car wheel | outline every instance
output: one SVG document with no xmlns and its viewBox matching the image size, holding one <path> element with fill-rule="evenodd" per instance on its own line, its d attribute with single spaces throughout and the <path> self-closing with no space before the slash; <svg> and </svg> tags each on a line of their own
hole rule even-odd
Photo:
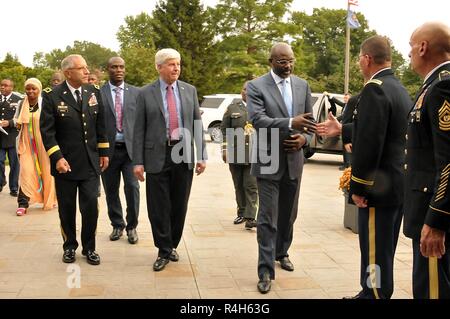
<svg viewBox="0 0 450 319">
<path fill-rule="evenodd" d="M 222 141 L 222 133 L 221 129 L 220 124 L 215 124 L 208 129 L 211 139 L 211 141 L 217 143 L 221 143 Z"/>
<path fill-rule="evenodd" d="M 313 156 L 315 152 L 310 148 L 308 147 L 304 149 L 304 157 L 308 159 L 309 158 Z"/>
</svg>

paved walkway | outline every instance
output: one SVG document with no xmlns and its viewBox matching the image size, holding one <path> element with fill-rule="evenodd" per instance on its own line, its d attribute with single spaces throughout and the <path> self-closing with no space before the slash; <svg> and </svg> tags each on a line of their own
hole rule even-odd
<svg viewBox="0 0 450 319">
<path fill-rule="evenodd" d="M 276 266 L 276 279 L 269 294 L 261 295 L 257 290 L 257 254 L 256 231 L 245 230 L 243 225 L 232 225 L 235 214 L 234 192 L 228 167 L 219 160 L 219 145 L 209 143 L 208 148 L 211 159 L 204 174 L 194 178 L 184 235 L 179 247 L 180 261 L 176 263 L 171 262 L 162 272 L 154 273 L 151 267 L 158 253 L 154 246 L 146 211 L 145 185 L 141 184 L 141 204 L 138 231 L 140 239 L 137 245 L 129 245 L 125 236 L 117 242 L 108 241 L 111 230 L 107 214 L 104 193 L 100 201 L 100 215 L 97 234 L 97 250 L 103 259 L 100 266 L 88 265 L 78 249 L 76 264 L 67 265 L 61 262 L 62 246 L 57 210 L 44 212 L 37 206 L 32 207 L 26 216 L 20 217 L 15 216 L 16 202 L 9 194 L 8 185 L 0 195 L 0 298 L 340 298 L 346 295 L 353 295 L 359 291 L 359 252 L 357 236 L 343 226 L 344 199 L 337 187 L 341 173 L 338 169 L 340 156 L 316 154 L 305 166 L 300 197 L 299 217 L 295 225 L 294 241 L 290 250 L 290 257 L 295 266 L 295 272 L 287 272 Z M 412 255 L 410 241 L 401 235 L 398 246 L 395 263 L 395 289 L 394 298 L 411 298 L 411 275 Z M 80 288 L 68 288 L 78 284 L 74 278 L 79 278 Z"/>
</svg>

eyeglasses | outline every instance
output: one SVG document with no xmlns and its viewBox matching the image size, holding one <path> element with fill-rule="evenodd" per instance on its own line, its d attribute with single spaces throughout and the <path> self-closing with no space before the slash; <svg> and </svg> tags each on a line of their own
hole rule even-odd
<svg viewBox="0 0 450 319">
<path fill-rule="evenodd" d="M 279 60 L 275 60 L 276 63 L 280 65 L 284 66 L 288 64 L 294 64 L 296 60 L 297 59 L 288 59 L 290 60 L 285 59 L 281 59 Z"/>
<path fill-rule="evenodd" d="M 80 67 L 74 67 L 68 69 L 70 70 L 88 70 L 88 67 L 86 66 L 82 66 Z"/>
</svg>

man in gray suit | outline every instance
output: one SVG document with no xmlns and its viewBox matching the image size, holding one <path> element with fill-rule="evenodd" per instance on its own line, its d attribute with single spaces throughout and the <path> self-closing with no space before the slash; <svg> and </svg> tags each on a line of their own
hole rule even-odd
<svg viewBox="0 0 450 319">
<path fill-rule="evenodd" d="M 248 107 L 250 118 L 257 131 L 257 155 L 256 162 L 252 163 L 252 174 L 256 176 L 259 196 L 259 207 L 257 225 L 257 236 L 259 251 L 258 271 L 259 281 L 257 286 L 260 293 L 268 293 L 271 287 L 271 282 L 275 277 L 274 264 L 276 259 L 282 268 L 288 271 L 294 271 L 294 266 L 289 259 L 288 250 L 291 244 L 293 236 L 293 225 L 297 215 L 299 191 L 304 158 L 302 149 L 309 144 L 313 133 L 316 129 L 316 125 L 312 116 L 311 94 L 309 86 L 306 81 L 292 75 L 295 60 L 293 51 L 290 46 L 284 43 L 279 43 L 273 46 L 269 60 L 272 69 L 269 73 L 249 82 L 247 88 Z"/>
<path fill-rule="evenodd" d="M 136 119 L 133 148 L 134 173 L 140 181 L 144 181 L 144 169 L 147 174 L 146 191 L 148 213 L 155 245 L 158 249 L 158 256 L 153 265 L 154 271 L 160 271 L 171 261 L 177 262 L 179 258 L 176 249 L 181 239 L 183 230 L 193 176 L 194 160 L 194 141 L 197 149 L 197 162 L 194 167 L 198 176 L 205 170 L 206 150 L 196 88 L 189 84 L 178 80 L 181 70 L 180 62 L 181 58 L 179 53 L 173 49 L 162 49 L 155 54 L 155 64 L 160 78 L 153 83 L 145 86 L 141 89 L 138 98 L 138 109 Z"/>
<path fill-rule="evenodd" d="M 108 137 L 111 146 L 109 150 L 110 164 L 107 170 L 103 172 L 102 179 L 106 195 L 109 216 L 113 230 L 110 236 L 110 241 L 119 240 L 123 233 L 123 229 L 126 228 L 129 244 L 136 244 L 138 240 L 138 236 L 136 230 L 138 224 L 139 204 L 140 193 L 138 179 L 133 175 L 132 152 L 132 146 L 133 132 L 136 115 L 138 89 L 124 82 L 125 72 L 125 61 L 119 57 L 113 57 L 109 59 L 107 69 L 109 77 L 109 81 L 101 87 L 101 93 L 105 106 L 105 118 Z M 124 189 L 127 207 L 126 225 L 123 216 L 122 207 L 119 195 L 120 177 L 121 173 L 124 181 Z"/>
</svg>

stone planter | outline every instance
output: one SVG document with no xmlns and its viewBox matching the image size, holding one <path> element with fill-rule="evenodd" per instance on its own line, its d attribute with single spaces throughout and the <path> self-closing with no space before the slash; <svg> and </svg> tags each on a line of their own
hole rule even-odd
<svg viewBox="0 0 450 319">
<path fill-rule="evenodd" d="M 350 204 L 348 202 L 348 193 L 344 192 L 345 205 L 344 214 L 344 219 L 343 221 L 344 227 L 349 229 L 354 233 L 358 234 L 358 208 L 356 205 Z"/>
</svg>

